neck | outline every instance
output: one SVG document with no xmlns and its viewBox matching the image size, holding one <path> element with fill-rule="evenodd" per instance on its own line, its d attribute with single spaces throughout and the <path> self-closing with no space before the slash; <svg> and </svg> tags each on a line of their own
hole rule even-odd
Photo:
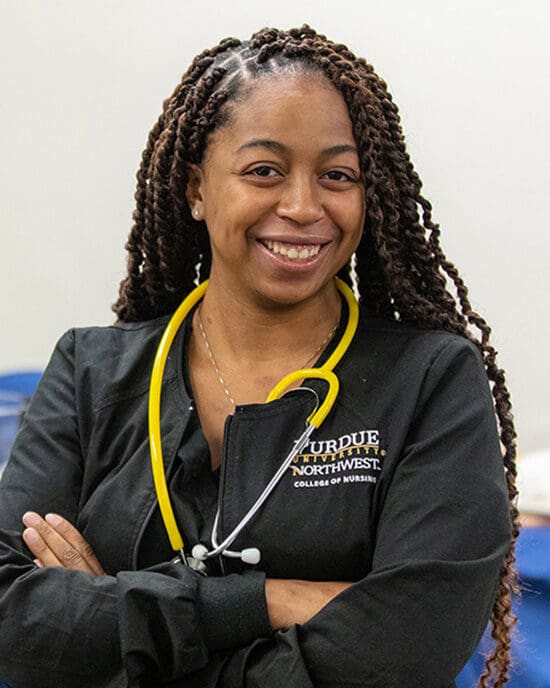
<svg viewBox="0 0 550 688">
<path fill-rule="evenodd" d="M 333 280 L 311 298 L 296 304 L 274 306 L 243 299 L 212 279 L 200 307 L 200 315 L 211 346 L 219 364 L 232 365 L 238 362 L 267 368 L 280 362 L 293 363 L 298 367 L 315 363 L 308 360 L 336 326 L 340 318 L 341 302 L 336 285 Z"/>
</svg>

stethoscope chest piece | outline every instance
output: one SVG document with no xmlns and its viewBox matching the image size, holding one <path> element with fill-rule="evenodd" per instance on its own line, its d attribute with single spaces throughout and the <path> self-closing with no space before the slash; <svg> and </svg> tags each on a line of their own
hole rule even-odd
<svg viewBox="0 0 550 688">
<path fill-rule="evenodd" d="M 207 569 L 206 565 L 203 560 L 199 559 L 193 555 L 189 556 L 188 554 L 184 553 L 183 549 L 179 551 L 178 556 L 172 559 L 172 563 L 176 565 L 184 565 L 189 568 L 199 573 L 204 576 L 207 576 Z"/>
</svg>

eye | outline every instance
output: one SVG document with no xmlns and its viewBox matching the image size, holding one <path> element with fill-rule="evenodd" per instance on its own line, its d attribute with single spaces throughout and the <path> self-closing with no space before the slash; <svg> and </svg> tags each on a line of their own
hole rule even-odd
<svg viewBox="0 0 550 688">
<path fill-rule="evenodd" d="M 272 177 L 279 174 L 274 168 L 266 165 L 262 165 L 249 170 L 246 174 L 253 176 L 266 178 L 268 177 Z"/>
<path fill-rule="evenodd" d="M 331 181 L 356 182 L 356 179 L 351 176 L 351 175 L 344 172 L 340 170 L 330 170 L 323 176 Z"/>
</svg>

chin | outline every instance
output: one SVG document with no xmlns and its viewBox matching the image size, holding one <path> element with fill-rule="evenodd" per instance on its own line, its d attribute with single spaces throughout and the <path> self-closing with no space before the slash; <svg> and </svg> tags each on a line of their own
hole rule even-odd
<svg viewBox="0 0 550 688">
<path fill-rule="evenodd" d="M 318 296 L 320 297 L 333 278 L 329 276 L 320 283 L 292 283 L 288 281 L 275 284 L 263 285 L 256 285 L 254 289 L 260 304 L 265 307 L 271 309 L 276 309 L 292 307 L 311 300 Z"/>
</svg>

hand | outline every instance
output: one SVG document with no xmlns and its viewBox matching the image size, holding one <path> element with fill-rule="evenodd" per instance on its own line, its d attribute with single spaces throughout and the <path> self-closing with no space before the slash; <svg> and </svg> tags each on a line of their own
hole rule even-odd
<svg viewBox="0 0 550 688">
<path fill-rule="evenodd" d="M 317 582 L 304 580 L 276 579 L 266 579 L 265 591 L 270 621 L 273 629 L 277 630 L 297 624 L 302 624 L 308 621 L 341 592 L 351 586 L 352 583 L 334 581 L 326 582 Z"/>
<path fill-rule="evenodd" d="M 103 568 L 95 556 L 92 549 L 76 528 L 65 519 L 56 514 L 47 514 L 44 519 L 34 512 L 26 512 L 23 517 L 23 523 L 26 527 L 23 533 L 23 538 L 27 546 L 36 558 L 35 562 L 38 567 L 44 567 L 53 566 L 86 572 L 95 576 L 105 575 Z"/>
</svg>

